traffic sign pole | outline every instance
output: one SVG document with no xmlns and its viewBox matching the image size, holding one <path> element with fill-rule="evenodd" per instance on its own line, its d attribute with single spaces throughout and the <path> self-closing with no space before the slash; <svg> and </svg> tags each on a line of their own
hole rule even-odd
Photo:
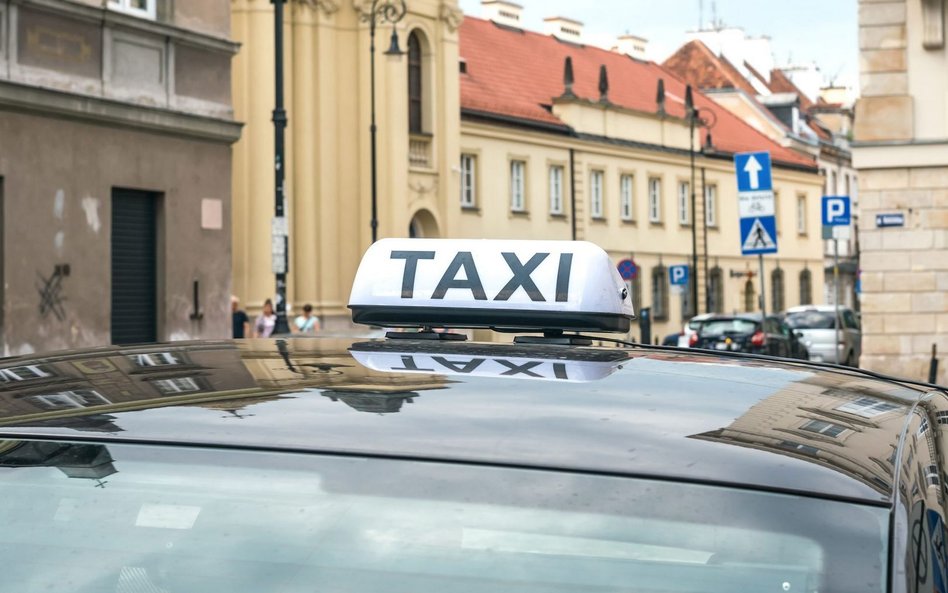
<svg viewBox="0 0 948 593">
<path fill-rule="evenodd" d="M 764 265 L 763 254 L 758 254 L 760 275 L 760 306 L 762 314 L 762 321 L 766 316 L 766 305 L 765 286 Z"/>
</svg>

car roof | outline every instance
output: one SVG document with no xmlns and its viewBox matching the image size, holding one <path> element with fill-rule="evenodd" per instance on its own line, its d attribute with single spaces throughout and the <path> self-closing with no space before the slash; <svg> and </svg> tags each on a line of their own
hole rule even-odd
<svg viewBox="0 0 948 593">
<path fill-rule="evenodd" d="M 609 348 L 404 340 L 326 339 L 197 342 L 68 352 L 47 357 L 6 359 L 0 363 L 0 439 L 46 439 L 105 442 L 159 443 L 440 460 L 638 476 L 731 485 L 877 503 L 890 501 L 893 477 L 872 461 L 898 443 L 905 416 L 924 390 L 843 369 L 825 370 L 803 362 L 767 360 L 667 348 Z M 828 422 L 852 428 L 854 433 L 844 444 L 803 428 L 809 422 Z M 870 422 L 861 410 L 874 409 Z"/>
<path fill-rule="evenodd" d="M 836 308 L 834 305 L 802 305 L 789 308 L 786 312 L 789 313 L 794 313 L 810 311 L 827 312 L 834 312 Z M 840 311 L 850 310 L 850 308 L 845 306 L 839 306 Z"/>
</svg>

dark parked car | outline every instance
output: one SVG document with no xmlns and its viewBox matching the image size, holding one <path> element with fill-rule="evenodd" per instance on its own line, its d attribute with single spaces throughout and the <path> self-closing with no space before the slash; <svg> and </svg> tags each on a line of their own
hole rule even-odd
<svg viewBox="0 0 948 593">
<path fill-rule="evenodd" d="M 627 291 L 605 253 L 591 251 L 586 244 L 381 240 L 365 256 L 379 265 L 358 274 L 350 303 L 354 318 L 406 329 L 374 340 L 325 338 L 198 342 L 84 350 L 0 360 L 0 551 L 4 559 L 0 593 L 308 593 L 319 592 L 608 593 L 861 592 L 943 591 L 946 580 L 945 494 L 948 394 L 939 387 L 876 376 L 866 371 L 741 354 L 642 346 L 616 339 L 605 348 L 591 345 L 605 332 L 627 333 L 631 315 Z M 470 342 L 460 328 L 516 327 L 515 343 Z"/>
<path fill-rule="evenodd" d="M 690 347 L 721 351 L 742 352 L 789 358 L 808 359 L 808 354 L 798 336 L 789 328 L 780 316 L 769 316 L 762 318 L 760 314 L 742 314 L 738 315 L 716 315 L 704 319 L 690 341 Z"/>
</svg>

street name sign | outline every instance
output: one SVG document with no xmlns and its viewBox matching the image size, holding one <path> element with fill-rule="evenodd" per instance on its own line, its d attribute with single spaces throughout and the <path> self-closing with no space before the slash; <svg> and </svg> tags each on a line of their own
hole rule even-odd
<svg viewBox="0 0 948 593">
<path fill-rule="evenodd" d="M 740 222 L 740 234 L 742 255 L 759 255 L 777 252 L 777 240 L 775 210 L 771 170 L 771 160 L 768 152 L 751 152 L 735 154 L 735 171 L 737 180 Z"/>
<path fill-rule="evenodd" d="M 904 213 L 899 212 L 899 213 L 876 214 L 876 225 L 878 228 L 893 227 L 903 227 L 905 223 Z"/>
</svg>

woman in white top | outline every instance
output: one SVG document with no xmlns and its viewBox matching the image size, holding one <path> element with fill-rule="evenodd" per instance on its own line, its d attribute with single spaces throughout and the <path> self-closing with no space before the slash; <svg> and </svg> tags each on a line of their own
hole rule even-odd
<svg viewBox="0 0 948 593">
<path fill-rule="evenodd" d="M 263 311 L 256 319 L 254 323 L 254 337 L 263 338 L 270 337 L 274 330 L 277 318 L 273 310 L 272 300 L 268 299 L 264 302 Z"/>
</svg>

